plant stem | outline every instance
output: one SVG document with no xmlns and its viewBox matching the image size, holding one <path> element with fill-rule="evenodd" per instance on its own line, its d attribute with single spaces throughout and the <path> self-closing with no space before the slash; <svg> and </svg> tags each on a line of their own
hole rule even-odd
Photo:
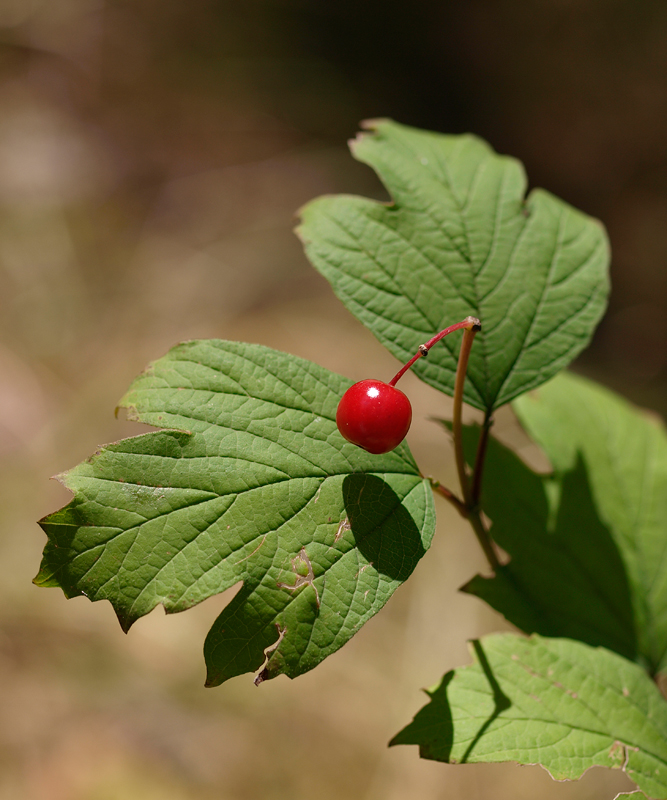
<svg viewBox="0 0 667 800">
<path fill-rule="evenodd" d="M 455 380 L 453 411 L 453 421 L 452 425 L 456 464 L 463 497 L 467 509 L 472 509 L 472 497 L 464 457 L 462 435 L 462 409 L 465 380 L 470 352 L 475 335 L 481 328 L 479 320 L 473 317 L 469 317 L 465 320 L 467 324 L 464 330 Z"/>
<path fill-rule="evenodd" d="M 491 418 L 490 413 L 486 416 L 478 445 L 473 476 L 472 489 L 468 477 L 463 449 L 462 426 L 462 411 L 464 387 L 469 357 L 475 335 L 482 327 L 478 319 L 469 316 L 466 321 L 456 374 L 455 384 L 452 427 L 456 462 L 467 517 L 490 565 L 494 572 L 499 568 L 500 564 L 491 539 L 481 517 L 479 507 L 479 497 L 481 490 L 481 480 Z"/>
<path fill-rule="evenodd" d="M 419 358 L 428 356 L 429 349 L 450 333 L 460 329 L 464 330 L 455 380 L 453 415 L 453 436 L 457 469 L 463 497 L 463 501 L 433 478 L 429 478 L 432 488 L 452 504 L 463 517 L 468 519 L 494 572 L 500 565 L 493 544 L 480 515 L 479 506 L 483 468 L 490 427 L 492 423 L 491 415 L 487 413 L 480 435 L 473 473 L 472 488 L 468 477 L 463 450 L 462 431 L 462 409 L 465 380 L 469 357 L 475 335 L 482 328 L 479 319 L 469 316 L 461 322 L 455 324 L 441 331 L 425 343 L 419 346 L 418 351 L 398 372 L 388 384 L 393 387 L 405 373 Z"/>
<path fill-rule="evenodd" d="M 469 515 L 468 510 L 462 501 L 457 496 L 435 479 L 430 476 L 428 479 L 433 490 L 437 492 L 451 503 L 464 518 L 468 518 Z"/>
</svg>

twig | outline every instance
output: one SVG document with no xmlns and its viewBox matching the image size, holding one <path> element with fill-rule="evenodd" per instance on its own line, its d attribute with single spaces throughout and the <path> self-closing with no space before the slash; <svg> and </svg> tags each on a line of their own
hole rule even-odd
<svg viewBox="0 0 667 800">
<path fill-rule="evenodd" d="M 457 496 L 435 479 L 429 476 L 428 479 L 433 490 L 437 492 L 452 504 L 461 515 L 462 517 L 467 518 L 469 517 L 468 511 L 465 505 Z"/>
</svg>

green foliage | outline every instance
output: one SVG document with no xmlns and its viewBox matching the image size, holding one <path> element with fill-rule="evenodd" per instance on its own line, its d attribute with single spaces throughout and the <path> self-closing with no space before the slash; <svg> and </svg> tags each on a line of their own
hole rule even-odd
<svg viewBox="0 0 667 800">
<path fill-rule="evenodd" d="M 372 134 L 363 134 L 351 145 L 354 156 L 375 169 L 395 201 L 391 205 L 351 196 L 322 197 L 305 207 L 299 232 L 311 262 L 330 282 L 339 298 L 401 362 L 409 359 L 418 343 L 470 313 L 483 321 L 483 329 L 471 354 L 465 400 L 476 408 L 490 411 L 552 377 L 583 349 L 604 310 L 608 291 L 608 245 L 602 225 L 542 190 L 534 189 L 525 200 L 526 177 L 519 161 L 497 155 L 484 141 L 472 136 L 447 136 L 417 130 L 385 120 L 368 122 Z M 449 338 L 413 367 L 417 375 L 439 390 L 452 395 L 457 361 L 456 340 Z"/>
<path fill-rule="evenodd" d="M 602 645 L 642 664 L 652 675 L 667 668 L 667 552 L 665 548 L 665 520 L 667 516 L 667 435 L 663 426 L 612 393 L 584 379 L 563 373 L 540 389 L 515 401 L 515 410 L 532 438 L 542 446 L 554 469 L 551 475 L 536 475 L 514 454 L 492 441 L 487 458 L 483 505 L 493 522 L 491 535 L 512 557 L 492 578 L 475 577 L 465 589 L 481 597 L 524 631 L 575 638 L 593 645 Z"/>
<path fill-rule="evenodd" d="M 422 757 L 451 763 L 516 761 L 523 764 L 541 763 L 557 780 L 578 778 L 590 766 L 603 766 L 625 770 L 632 780 L 651 797 L 667 797 L 667 705 L 653 682 L 639 666 L 611 652 L 566 639 L 523 638 L 509 634 L 491 635 L 473 643 L 474 664 L 446 674 L 439 686 L 428 692 L 431 701 L 390 744 L 418 744 Z"/>
<path fill-rule="evenodd" d="M 569 374 L 556 375 L 584 348 L 606 305 L 608 248 L 602 225 L 542 190 L 527 191 L 522 166 L 473 136 L 443 136 L 377 120 L 353 144 L 354 156 L 374 167 L 393 198 L 392 205 L 347 196 L 319 198 L 304 209 L 300 233 L 310 258 L 349 309 L 398 357 L 407 362 L 422 342 L 471 314 L 482 319 L 482 331 L 464 334 L 472 348 L 465 388 L 454 391 L 460 333 L 445 338 L 413 366 L 424 382 L 455 396 L 453 433 L 462 495 L 432 484 L 468 518 L 494 573 L 475 577 L 463 588 L 491 605 L 532 638 L 504 634 L 473 643 L 475 664 L 447 673 L 427 705 L 391 743 L 418 744 L 424 757 L 445 761 L 513 761 L 544 764 L 556 778 L 575 778 L 593 764 L 624 769 L 648 797 L 667 799 L 667 705 L 650 677 L 667 669 L 667 436 L 663 427 L 606 390 Z M 309 362 L 261 346 L 212 340 L 180 344 L 138 377 L 120 404 L 131 418 L 159 429 L 108 446 L 60 478 L 75 495 L 67 506 L 41 521 L 49 539 L 36 583 L 112 604 L 124 629 L 159 604 L 176 613 L 238 584 L 238 592 L 213 625 L 204 645 L 210 687 L 247 671 L 258 671 L 256 683 L 279 675 L 298 676 L 344 645 L 410 575 L 432 540 L 435 521 L 432 494 L 405 443 L 385 455 L 372 455 L 345 441 L 336 427 L 336 408 L 350 381 Z M 492 410 L 513 399 L 518 417 L 552 463 L 549 474 L 538 474 L 488 434 Z M 462 397 L 485 414 L 482 426 L 460 429 Z M 511 557 L 499 565 L 492 539 Z"/>
<path fill-rule="evenodd" d="M 294 677 L 310 669 L 341 646 L 382 607 L 428 548 L 434 531 L 433 498 L 405 444 L 383 456 L 370 456 L 342 439 L 335 426 L 336 405 L 349 381 L 316 365 L 260 346 L 212 340 L 178 345 L 140 376 L 120 403 L 132 419 L 167 429 L 114 443 L 60 478 L 76 495 L 69 505 L 41 521 L 49 538 L 37 584 L 62 587 L 67 595 L 110 600 L 124 629 L 161 602 L 169 613 L 181 611 L 242 581 L 243 587 L 213 625 L 205 646 L 209 686 L 263 666 L 265 649 L 273 645 L 261 678 L 284 674 Z"/>
</svg>

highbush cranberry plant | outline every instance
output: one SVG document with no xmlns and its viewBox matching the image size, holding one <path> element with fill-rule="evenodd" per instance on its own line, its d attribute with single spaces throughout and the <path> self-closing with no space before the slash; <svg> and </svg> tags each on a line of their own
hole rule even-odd
<svg viewBox="0 0 667 800">
<path fill-rule="evenodd" d="M 70 504 L 41 521 L 48 538 L 36 584 L 111 602 L 124 630 L 159 604 L 176 613 L 242 581 L 241 588 L 213 625 L 204 646 L 209 687 L 249 671 L 257 684 L 281 674 L 296 678 L 337 650 L 379 611 L 429 548 L 435 525 L 433 491 L 448 499 L 469 522 L 489 561 L 488 574 L 473 577 L 462 589 L 483 599 L 524 633 L 492 635 L 472 643 L 473 664 L 447 673 L 413 721 L 394 737 L 391 744 L 417 744 L 423 757 L 449 762 L 508 761 L 543 764 L 555 778 L 575 778 L 594 764 L 625 770 L 646 797 L 667 798 L 667 706 L 654 680 L 667 668 L 667 439 L 664 428 L 603 388 L 562 371 L 586 345 L 605 308 L 608 291 L 608 245 L 602 225 L 541 189 L 527 195 L 523 167 L 473 136 L 444 136 L 376 120 L 351 144 L 354 156 L 374 168 L 394 199 L 391 205 L 351 196 L 322 197 L 303 208 L 299 233 L 312 264 L 326 277 L 343 303 L 405 365 L 389 383 L 373 377 L 356 384 L 311 362 L 256 345 L 216 340 L 181 343 L 148 367 L 120 402 L 130 418 L 160 429 L 109 445 L 60 478 L 74 493 Z M 421 474 L 405 440 L 412 414 L 409 400 L 395 385 L 408 367 L 431 386 L 455 398 L 451 429 L 460 485 L 449 488 Z M 529 435 L 542 447 L 552 466 L 548 474 L 537 474 L 490 434 L 494 411 L 509 401 Z M 482 412 L 481 425 L 463 427 L 460 412 L 464 401 Z"/>
</svg>

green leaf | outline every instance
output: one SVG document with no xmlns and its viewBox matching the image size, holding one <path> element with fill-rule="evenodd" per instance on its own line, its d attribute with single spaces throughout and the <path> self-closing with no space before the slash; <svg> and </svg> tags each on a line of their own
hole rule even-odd
<svg viewBox="0 0 667 800">
<path fill-rule="evenodd" d="M 639 662 L 653 674 L 667 668 L 667 437 L 663 426 L 606 389 L 574 375 L 562 374 L 533 394 L 516 401 L 515 408 L 528 433 L 542 446 L 554 469 L 553 475 L 537 475 L 511 453 L 494 442 L 488 451 L 482 503 L 493 524 L 490 534 L 512 557 L 493 579 L 476 577 L 464 588 L 482 598 L 526 632 L 565 636 L 604 646 Z"/>
<path fill-rule="evenodd" d="M 490 579 L 477 575 L 461 589 L 481 598 L 527 634 L 535 632 L 548 636 L 564 636 L 611 649 L 632 660 L 638 659 L 638 646 L 629 587 L 622 558 L 608 528 L 600 519 L 592 497 L 585 465 L 579 458 L 571 470 L 556 478 L 536 474 L 512 452 L 491 438 L 487 451 L 483 497 L 483 508 L 492 521 L 491 536 L 511 557 Z"/>
<path fill-rule="evenodd" d="M 602 522 L 608 526 L 623 561 L 630 589 L 639 650 L 651 671 L 658 672 L 667 668 L 667 431 L 659 419 L 635 407 L 616 394 L 594 383 L 572 375 L 562 375 L 532 396 L 521 398 L 515 405 L 516 412 L 530 436 L 544 449 L 557 475 L 571 470 L 575 459 L 582 458 L 588 472 L 592 494 Z"/>
<path fill-rule="evenodd" d="M 360 135 L 352 145 L 353 156 L 374 168 L 394 199 L 390 205 L 352 196 L 321 197 L 302 209 L 302 223 L 297 231 L 314 266 L 327 278 L 344 304 L 403 363 L 416 353 L 418 343 L 471 314 L 481 319 L 483 326 L 472 351 L 464 399 L 481 410 L 491 410 L 547 380 L 566 365 L 585 347 L 605 308 L 608 286 L 608 244 L 602 225 L 543 190 L 535 189 L 524 200 L 526 177 L 519 161 L 496 154 L 485 142 L 473 136 L 450 136 L 416 130 L 385 119 L 366 123 L 373 133 Z M 452 395 L 461 334 L 452 334 L 414 365 L 414 370 L 427 384 Z"/>
<path fill-rule="evenodd" d="M 76 495 L 69 505 L 41 521 L 49 539 L 36 584 L 61 587 L 67 595 L 110 600 L 124 629 L 160 603 L 169 612 L 181 611 L 242 581 L 243 586 L 212 627 L 205 645 L 209 686 L 238 674 L 259 669 L 268 657 L 259 681 L 284 673 L 292 678 L 310 669 L 341 646 L 382 607 L 429 547 L 434 530 L 434 508 L 429 484 L 422 479 L 406 444 L 385 455 L 372 455 L 344 441 L 335 425 L 337 401 L 351 382 L 312 363 L 256 345 L 211 340 L 179 344 L 140 376 L 120 403 L 132 419 L 166 429 L 111 444 L 60 478 Z"/>
<path fill-rule="evenodd" d="M 667 705 L 655 684 L 639 666 L 607 650 L 566 639 L 525 638 L 501 633 L 472 643 L 475 664 L 447 673 L 439 686 L 428 692 L 430 701 L 390 744 L 418 744 L 422 757 L 450 763 L 515 761 L 524 764 L 542 764 L 557 780 L 578 778 L 588 767 L 599 766 L 621 769 L 651 798 L 667 799 Z"/>
</svg>

